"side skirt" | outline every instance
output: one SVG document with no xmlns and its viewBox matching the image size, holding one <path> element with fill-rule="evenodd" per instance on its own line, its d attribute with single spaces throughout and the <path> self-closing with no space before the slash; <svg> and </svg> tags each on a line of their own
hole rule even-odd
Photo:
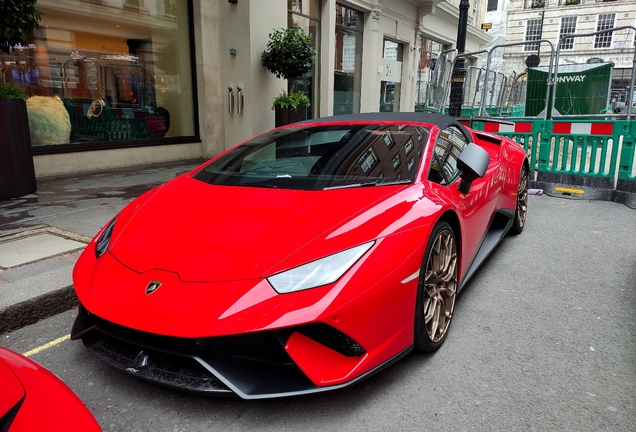
<svg viewBox="0 0 636 432">
<path fill-rule="evenodd" d="M 474 274 L 505 236 L 512 226 L 515 214 L 515 210 L 502 209 L 496 213 L 485 236 L 484 237 L 478 250 L 474 258 L 462 279 L 458 292 L 461 291 Z"/>
</svg>

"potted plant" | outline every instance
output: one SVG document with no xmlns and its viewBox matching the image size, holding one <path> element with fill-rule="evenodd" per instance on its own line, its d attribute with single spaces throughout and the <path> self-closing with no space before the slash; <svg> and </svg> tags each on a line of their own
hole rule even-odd
<svg viewBox="0 0 636 432">
<path fill-rule="evenodd" d="M 16 87 L 12 84 L 0 84 L 0 159 L 0 199 L 12 198 L 29 194 L 36 191 L 36 185 L 26 104 L 24 91 Z M 9 54 L 15 46 L 27 44 L 26 36 L 29 31 L 38 27 L 38 22 L 41 16 L 39 11 L 36 7 L 37 0 L 3 0 L 0 4 L 0 50 Z"/>
<path fill-rule="evenodd" d="M 580 4 L 580 0 L 566 0 L 565 4 L 568 5 L 576 5 Z"/>
<path fill-rule="evenodd" d="M 545 5 L 545 1 L 543 0 L 533 0 L 531 4 L 531 8 L 543 8 Z"/>
<path fill-rule="evenodd" d="M 300 28 L 292 29 L 278 29 L 269 34 L 269 38 L 266 48 L 261 57 L 261 64 L 278 78 L 288 79 L 288 92 L 283 92 L 274 98 L 272 108 L 275 112 L 275 127 L 307 119 L 307 108 L 310 102 L 308 97 L 303 91 L 293 89 L 296 80 L 311 70 L 315 62 L 316 52 L 312 45 L 311 37 Z"/>
</svg>

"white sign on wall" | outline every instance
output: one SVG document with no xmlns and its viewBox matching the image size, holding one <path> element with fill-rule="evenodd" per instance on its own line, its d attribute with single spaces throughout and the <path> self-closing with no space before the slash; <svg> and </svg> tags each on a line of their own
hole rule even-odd
<svg viewBox="0 0 636 432">
<path fill-rule="evenodd" d="M 383 69 L 381 73 L 381 80 L 384 81 L 401 82 L 402 70 L 402 62 L 394 60 L 382 59 L 382 63 Z"/>
</svg>

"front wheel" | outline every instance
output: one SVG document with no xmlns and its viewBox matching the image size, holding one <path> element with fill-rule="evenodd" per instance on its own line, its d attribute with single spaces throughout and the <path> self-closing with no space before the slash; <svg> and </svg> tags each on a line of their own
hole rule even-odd
<svg viewBox="0 0 636 432">
<path fill-rule="evenodd" d="M 458 284 L 458 253 L 455 235 L 450 225 L 443 220 L 435 226 L 430 236 L 420 273 L 418 290 L 416 302 L 415 325 L 415 349 L 425 352 L 435 351 L 443 344 L 452 319 Z"/>
<path fill-rule="evenodd" d="M 510 231 L 514 234 L 519 234 L 522 232 L 526 222 L 527 216 L 528 194 L 528 171 L 525 165 L 523 165 L 521 171 L 519 183 L 518 187 L 517 202 L 513 225 Z"/>
</svg>

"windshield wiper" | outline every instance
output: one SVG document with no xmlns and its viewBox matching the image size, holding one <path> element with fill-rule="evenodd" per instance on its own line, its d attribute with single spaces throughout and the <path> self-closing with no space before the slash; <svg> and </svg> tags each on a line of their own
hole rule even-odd
<svg viewBox="0 0 636 432">
<path fill-rule="evenodd" d="M 375 182 L 359 183 L 349 184 L 336 186 L 326 187 L 322 190 L 331 190 L 351 188 L 357 188 L 373 186 L 386 186 L 390 185 L 409 184 L 413 181 L 410 180 L 398 180 L 390 182 Z"/>
</svg>

